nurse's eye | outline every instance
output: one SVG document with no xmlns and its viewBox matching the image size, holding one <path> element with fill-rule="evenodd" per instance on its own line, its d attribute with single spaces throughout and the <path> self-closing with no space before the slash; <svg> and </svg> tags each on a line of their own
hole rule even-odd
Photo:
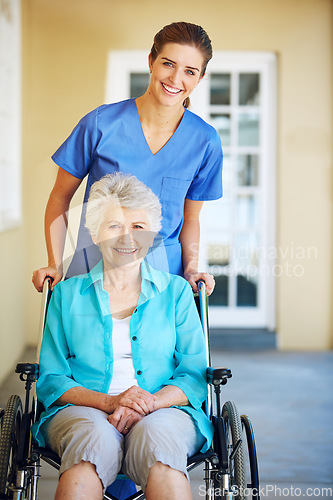
<svg viewBox="0 0 333 500">
<path fill-rule="evenodd" d="M 171 62 L 166 61 L 166 62 L 163 63 L 164 65 L 168 67 L 172 67 L 173 66 Z"/>
<path fill-rule="evenodd" d="M 190 70 L 186 70 L 186 73 L 191 76 L 194 76 L 195 75 L 194 71 Z"/>
</svg>

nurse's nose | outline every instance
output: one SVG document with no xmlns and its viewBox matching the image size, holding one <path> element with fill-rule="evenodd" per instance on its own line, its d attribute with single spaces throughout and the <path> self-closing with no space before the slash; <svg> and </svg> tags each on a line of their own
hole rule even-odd
<svg viewBox="0 0 333 500">
<path fill-rule="evenodd" d="M 181 69 L 179 68 L 174 68 L 170 75 L 169 76 L 170 82 L 172 82 L 174 86 L 181 86 Z"/>
</svg>

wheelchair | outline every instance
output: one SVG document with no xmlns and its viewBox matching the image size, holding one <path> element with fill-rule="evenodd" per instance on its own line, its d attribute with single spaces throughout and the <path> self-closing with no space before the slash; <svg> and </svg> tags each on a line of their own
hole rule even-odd
<svg viewBox="0 0 333 500">
<path fill-rule="evenodd" d="M 207 295 L 204 282 L 199 282 L 199 292 L 195 298 L 200 315 L 206 344 L 208 396 L 203 406 L 214 427 L 214 435 L 211 449 L 205 454 L 200 453 L 188 458 L 187 472 L 204 465 L 204 491 L 202 498 L 209 500 L 231 500 L 235 498 L 242 500 L 248 499 L 259 500 L 259 478 L 257 456 L 253 427 L 247 415 L 240 415 L 235 404 L 232 400 L 221 404 L 221 389 L 232 376 L 230 368 L 211 368 L 209 337 Z M 35 383 L 38 377 L 38 363 L 18 363 L 15 370 L 25 385 L 25 398 L 23 407 L 21 399 L 18 395 L 11 395 L 5 409 L 0 409 L 1 428 L 0 449 L 0 499 L 27 500 L 38 500 L 38 481 L 40 476 L 41 460 L 60 470 L 60 458 L 49 449 L 38 447 L 31 434 L 31 426 L 37 420 L 42 408 L 36 397 Z M 37 361 L 45 322 L 47 309 L 51 294 L 49 279 L 44 287 L 40 327 L 40 339 L 37 355 Z M 142 490 L 130 495 L 126 500 L 137 500 L 146 498 Z M 103 499 L 119 500 L 106 490 Z"/>
</svg>

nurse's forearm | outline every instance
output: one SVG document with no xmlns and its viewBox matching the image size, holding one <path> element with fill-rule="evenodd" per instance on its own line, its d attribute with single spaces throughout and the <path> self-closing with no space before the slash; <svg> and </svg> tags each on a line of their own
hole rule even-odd
<svg viewBox="0 0 333 500">
<path fill-rule="evenodd" d="M 48 256 L 48 266 L 55 267 L 62 273 L 62 261 L 68 222 L 67 215 L 71 201 L 82 180 L 75 177 L 59 167 L 54 187 L 51 192 L 48 202 L 45 215 L 45 234 Z"/>
<path fill-rule="evenodd" d="M 62 275 L 62 266 L 63 254 L 68 222 L 67 217 L 67 213 L 69 209 L 69 203 L 65 198 L 57 196 L 51 193 L 46 209 L 44 222 L 46 246 L 48 257 L 48 267 L 55 267 Z"/>
<path fill-rule="evenodd" d="M 184 222 L 180 235 L 179 239 L 181 244 L 182 252 L 182 257 L 184 272 L 184 276 L 198 272 L 199 247 L 200 235 L 200 226 L 199 219 L 187 219 L 189 220 L 184 220 Z"/>
</svg>

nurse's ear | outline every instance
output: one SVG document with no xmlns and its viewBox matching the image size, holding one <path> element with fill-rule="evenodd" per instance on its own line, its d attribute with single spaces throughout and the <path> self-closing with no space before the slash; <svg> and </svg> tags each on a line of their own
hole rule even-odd
<svg viewBox="0 0 333 500">
<path fill-rule="evenodd" d="M 148 64 L 150 73 L 152 73 L 153 65 L 154 62 L 152 57 L 151 52 L 148 56 Z"/>
</svg>

